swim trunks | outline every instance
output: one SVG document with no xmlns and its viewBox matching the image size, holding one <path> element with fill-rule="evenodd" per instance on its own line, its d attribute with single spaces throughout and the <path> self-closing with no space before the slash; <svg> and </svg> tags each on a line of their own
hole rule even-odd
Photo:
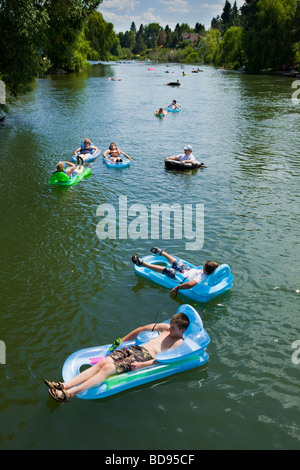
<svg viewBox="0 0 300 470">
<path fill-rule="evenodd" d="M 194 280 L 197 284 L 201 282 L 206 280 L 208 276 L 204 273 L 202 269 L 191 268 L 189 265 L 184 262 L 179 260 L 175 260 L 172 265 L 172 267 L 175 271 L 180 273 L 184 276 L 187 281 Z"/>
<path fill-rule="evenodd" d="M 172 265 L 172 268 L 176 270 L 175 271 L 182 273 L 183 273 L 191 269 L 191 268 L 188 264 L 183 262 L 179 260 L 175 260 Z"/>
<path fill-rule="evenodd" d="M 136 345 L 134 345 L 127 348 L 123 348 L 116 350 L 109 356 L 113 359 L 117 374 L 121 374 L 122 373 L 131 371 L 131 363 L 136 361 L 139 362 L 144 362 L 153 359 L 152 355 L 148 351 L 146 348 Z"/>
</svg>

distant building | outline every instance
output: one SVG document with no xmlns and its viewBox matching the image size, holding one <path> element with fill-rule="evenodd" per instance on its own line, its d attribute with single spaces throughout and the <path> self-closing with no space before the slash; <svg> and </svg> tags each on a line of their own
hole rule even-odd
<svg viewBox="0 0 300 470">
<path fill-rule="evenodd" d="M 199 35 L 200 34 L 191 32 L 189 33 L 182 33 L 181 36 L 181 41 L 188 40 L 190 40 L 193 46 L 196 46 L 198 43 L 199 39 Z"/>
</svg>

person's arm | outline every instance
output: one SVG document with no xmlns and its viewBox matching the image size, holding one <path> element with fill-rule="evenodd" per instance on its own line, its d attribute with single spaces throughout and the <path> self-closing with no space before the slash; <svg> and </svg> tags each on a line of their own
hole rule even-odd
<svg viewBox="0 0 300 470">
<path fill-rule="evenodd" d="M 91 149 L 94 150 L 94 153 L 97 153 L 99 149 L 95 146 L 90 146 Z"/>
<path fill-rule="evenodd" d="M 67 168 L 66 168 L 65 172 L 67 176 L 70 176 L 73 172 L 75 169 L 75 165 L 73 163 L 69 162 L 63 162 L 69 167 Z"/>
<path fill-rule="evenodd" d="M 74 155 L 76 155 L 79 151 L 80 153 L 81 148 L 82 147 L 78 148 L 78 149 L 74 151 Z"/>
<path fill-rule="evenodd" d="M 126 153 L 119 149 L 119 153 L 125 156 L 126 157 L 130 160 L 131 160 L 133 159 L 126 154 Z"/>
<path fill-rule="evenodd" d="M 141 333 L 145 331 L 163 331 L 169 329 L 169 325 L 165 323 L 159 323 L 157 324 L 153 323 L 140 327 L 139 327 L 129 333 L 122 338 L 122 342 L 128 341 L 134 339 Z"/>
<path fill-rule="evenodd" d="M 132 371 L 151 366 L 159 362 L 155 360 L 157 359 L 153 359 L 148 361 L 142 362 L 134 361 L 131 365 L 131 369 Z"/>
<path fill-rule="evenodd" d="M 165 158 L 165 162 L 167 160 L 173 159 L 171 160 L 176 160 L 177 161 L 178 160 L 178 156 L 172 156 Z"/>
<path fill-rule="evenodd" d="M 110 149 L 108 149 L 104 151 L 102 155 L 103 155 L 103 157 L 107 158 L 107 155 L 110 151 Z"/>
<path fill-rule="evenodd" d="M 195 157 L 194 156 L 190 156 L 192 157 L 188 160 L 185 160 L 181 161 L 181 164 L 188 163 L 193 163 L 195 161 Z"/>
<path fill-rule="evenodd" d="M 171 290 L 170 293 L 171 294 L 176 293 L 180 290 L 185 289 L 189 289 L 197 285 L 197 282 L 194 280 L 192 280 L 185 283 L 178 285 Z"/>
</svg>

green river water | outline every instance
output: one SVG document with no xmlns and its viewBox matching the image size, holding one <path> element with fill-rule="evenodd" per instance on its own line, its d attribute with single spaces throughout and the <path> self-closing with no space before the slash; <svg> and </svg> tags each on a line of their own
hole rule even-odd
<svg viewBox="0 0 300 470">
<path fill-rule="evenodd" d="M 158 449 L 300 449 L 300 367 L 296 341 L 300 340 L 299 305 L 299 191 L 300 105 L 292 101 L 292 78 L 250 75 L 239 73 L 223 73 L 211 67 L 202 67 L 203 72 L 194 75 L 186 65 L 184 77 L 180 66 L 155 65 L 151 73 L 147 64 L 99 65 L 83 73 L 47 77 L 36 81 L 33 91 L 19 99 L 12 107 L 12 113 L 0 126 L 2 169 L 0 176 L 1 218 L 1 301 L 0 334 L 3 362 L 0 366 L 0 449 L 103 449 L 107 450 Z M 109 343 L 138 326 L 168 319 L 183 303 L 191 303 L 200 314 L 211 340 L 207 350 L 210 359 L 205 369 L 195 369 L 100 400 L 74 400 L 61 406 L 48 396 L 43 379 L 60 380 L 63 363 L 70 354 L 82 348 Z M 168 290 L 135 275 L 131 255 L 135 252 L 142 256 L 148 254 L 152 246 L 159 246 L 197 265 L 210 258 L 229 265 L 235 277 L 230 291 L 205 304 L 189 301 L 181 296 L 171 300 Z M 185 237 L 168 236 L 161 230 L 157 240 L 148 225 L 148 235 L 139 238 L 128 231 L 127 237 L 101 240 L 95 232 L 101 219 L 97 210 L 104 203 L 117 209 L 121 196 L 127 199 L 128 208 L 138 203 L 150 211 L 151 204 L 199 204 L 204 206 L 204 240 L 187 250 Z M 68 159 L 86 136 L 104 151 L 112 140 L 134 160 L 128 169 L 116 170 L 106 168 L 101 157 L 91 164 L 92 175 L 71 188 L 53 188 L 47 182 L 59 159 Z M 164 170 L 164 157 L 180 154 L 186 144 L 192 144 L 195 157 L 207 165 L 207 169 L 178 173 Z M 182 113 L 170 113 L 161 120 L 154 116 L 155 109 L 168 105 L 175 98 L 183 107 Z M 179 78 L 182 85 L 177 88 L 167 87 L 166 82 Z M 117 81 L 105 80 L 108 76 L 121 79 Z"/>
</svg>

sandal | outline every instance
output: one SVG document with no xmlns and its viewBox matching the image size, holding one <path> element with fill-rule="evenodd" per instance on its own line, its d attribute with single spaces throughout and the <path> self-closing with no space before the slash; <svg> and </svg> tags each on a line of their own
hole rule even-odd
<svg viewBox="0 0 300 470">
<path fill-rule="evenodd" d="M 66 391 L 62 390 L 61 391 L 54 389 L 49 389 L 48 392 L 49 394 L 55 401 L 60 402 L 65 402 L 70 400 L 70 396 L 69 395 Z M 61 392 L 61 395 L 58 394 L 58 392 Z"/>
<path fill-rule="evenodd" d="M 44 380 L 44 382 L 46 385 L 48 387 L 52 389 L 59 390 L 64 390 L 64 387 L 62 382 L 56 382 Z"/>
<path fill-rule="evenodd" d="M 162 252 L 165 250 L 161 249 L 157 248 L 159 247 L 152 247 L 150 251 L 155 254 L 162 255 Z"/>
<path fill-rule="evenodd" d="M 137 265 L 138 266 L 142 266 L 143 264 L 143 260 L 140 258 L 139 258 L 137 254 L 134 254 L 131 259 L 133 263 Z"/>
</svg>

